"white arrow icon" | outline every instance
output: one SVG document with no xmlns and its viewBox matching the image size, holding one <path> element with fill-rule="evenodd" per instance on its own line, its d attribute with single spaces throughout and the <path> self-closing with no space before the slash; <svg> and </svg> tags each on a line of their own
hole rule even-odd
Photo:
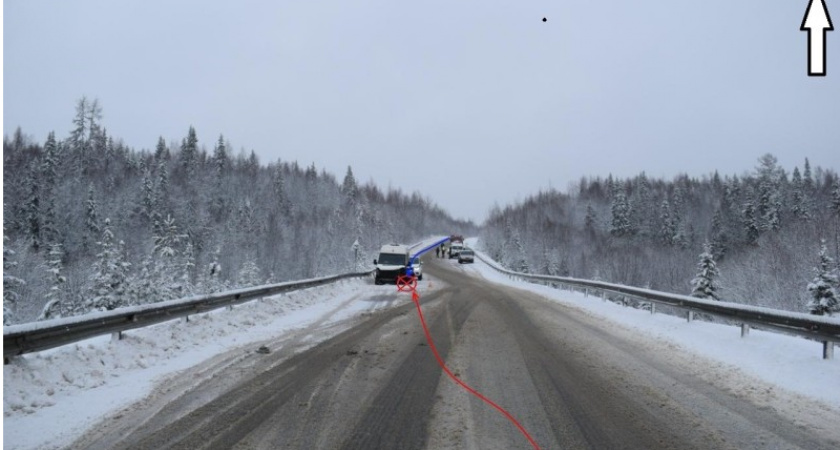
<svg viewBox="0 0 840 450">
<path fill-rule="evenodd" d="M 802 22 L 800 31 L 808 31 L 808 76 L 826 76 L 826 48 L 825 44 L 826 32 L 834 29 L 824 0 L 819 0 L 819 7 L 814 7 L 815 0 L 809 0 L 809 4 Z"/>
</svg>

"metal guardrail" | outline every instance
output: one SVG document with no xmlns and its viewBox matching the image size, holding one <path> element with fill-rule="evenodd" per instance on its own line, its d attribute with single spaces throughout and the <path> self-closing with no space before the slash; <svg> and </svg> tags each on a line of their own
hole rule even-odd
<svg viewBox="0 0 840 450">
<path fill-rule="evenodd" d="M 120 308 L 111 311 L 99 312 L 86 315 L 4 327 L 3 334 L 4 361 L 8 362 L 14 356 L 53 348 L 73 343 L 96 336 L 118 333 L 192 315 L 239 304 L 258 298 L 303 289 L 324 285 L 346 279 L 369 276 L 372 272 L 368 271 L 254 287 L 145 305 Z"/>
<path fill-rule="evenodd" d="M 502 273 L 528 281 L 557 284 L 572 289 L 581 289 L 587 296 L 590 291 L 601 292 L 602 297 L 608 293 L 652 303 L 650 311 L 655 314 L 655 304 L 665 305 L 686 311 L 687 320 L 691 321 L 694 313 L 701 313 L 731 320 L 740 325 L 742 338 L 748 335 L 750 326 L 819 341 L 823 344 L 823 359 L 833 359 L 834 343 L 840 343 L 840 321 L 830 319 L 826 317 L 739 304 L 722 301 L 715 301 L 616 284 L 574 278 L 527 274 L 505 269 L 480 252 L 476 252 L 477 256 L 490 267 Z"/>
</svg>

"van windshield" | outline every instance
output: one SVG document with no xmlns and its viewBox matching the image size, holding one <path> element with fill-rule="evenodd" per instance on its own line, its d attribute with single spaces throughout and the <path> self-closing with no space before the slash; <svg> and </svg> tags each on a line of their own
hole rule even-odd
<svg viewBox="0 0 840 450">
<path fill-rule="evenodd" d="M 397 254 L 381 253 L 379 256 L 378 263 L 384 265 L 406 265 L 406 255 L 402 254 Z"/>
</svg>

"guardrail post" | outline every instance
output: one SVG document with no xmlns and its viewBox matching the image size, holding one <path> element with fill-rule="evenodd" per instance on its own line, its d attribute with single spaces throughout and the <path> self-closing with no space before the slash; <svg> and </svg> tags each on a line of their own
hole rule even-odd
<svg viewBox="0 0 840 450">
<path fill-rule="evenodd" d="M 823 359 L 833 359 L 834 353 L 834 342 L 830 341 L 824 341 L 823 344 Z"/>
<path fill-rule="evenodd" d="M 693 315 L 693 311 L 689 310 L 688 310 L 686 315 L 687 321 L 688 322 L 690 323 L 693 319 L 694 313 Z"/>
<path fill-rule="evenodd" d="M 182 317 L 182 323 L 189 323 L 189 315 L 186 315 Z"/>
<path fill-rule="evenodd" d="M 590 289 L 586 288 L 584 290 L 584 295 L 587 299 L 589 295 L 589 290 Z"/>
<path fill-rule="evenodd" d="M 746 323 L 742 323 L 741 326 L 741 337 L 744 338 L 748 336 L 749 334 L 750 329 L 750 325 Z"/>
<path fill-rule="evenodd" d="M 655 314 L 656 310 L 656 303 L 651 302 L 650 305 L 650 310 L 652 315 Z"/>
<path fill-rule="evenodd" d="M 122 331 L 116 331 L 118 332 L 113 332 L 111 335 L 111 341 L 117 341 L 122 340 Z"/>
</svg>

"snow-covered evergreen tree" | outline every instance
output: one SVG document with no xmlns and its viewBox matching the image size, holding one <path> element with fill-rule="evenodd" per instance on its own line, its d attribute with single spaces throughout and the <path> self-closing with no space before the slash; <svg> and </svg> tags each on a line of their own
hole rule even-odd
<svg viewBox="0 0 840 450">
<path fill-rule="evenodd" d="M 699 298 L 719 300 L 719 292 L 720 288 L 717 280 L 720 274 L 713 256 L 712 251 L 711 244 L 707 242 L 703 246 L 703 252 L 700 256 L 700 261 L 697 266 L 699 270 L 694 279 L 691 280 L 692 289 L 691 296 Z"/>
<path fill-rule="evenodd" d="M 45 153 L 41 165 L 40 183 L 41 195 L 43 199 L 42 232 L 46 245 L 48 246 L 60 240 L 59 222 L 56 201 L 58 177 L 58 166 L 59 162 L 58 147 L 55 138 L 54 132 L 50 132 L 44 147 Z"/>
<path fill-rule="evenodd" d="M 188 136 L 183 140 L 179 157 L 179 162 L 183 175 L 183 181 L 187 183 L 191 182 L 194 179 L 198 161 L 198 141 L 196 131 L 194 127 L 190 126 L 188 132 Z"/>
<path fill-rule="evenodd" d="M 260 269 L 253 257 L 249 257 L 243 264 L 237 276 L 238 287 L 248 287 L 260 285 L 262 278 L 260 274 Z"/>
<path fill-rule="evenodd" d="M 675 237 L 677 234 L 677 227 L 671 215 L 671 206 L 666 198 L 662 203 L 660 209 L 660 215 L 659 219 L 660 223 L 659 238 L 660 242 L 668 246 L 674 245 L 675 241 Z"/>
<path fill-rule="evenodd" d="M 589 235 L 592 236 L 595 234 L 596 226 L 596 220 L 597 222 L 596 214 L 591 204 L 587 204 L 586 213 L 584 220 L 584 228 Z"/>
<path fill-rule="evenodd" d="M 512 241 L 511 246 L 513 250 L 513 258 L 510 266 L 512 270 L 524 273 L 531 273 L 530 266 L 527 260 L 527 256 L 519 232 L 515 230 L 512 234 Z"/>
<path fill-rule="evenodd" d="M 807 221 L 811 219 L 811 215 L 808 206 L 808 202 L 804 190 L 804 183 L 800 173 L 798 167 L 795 167 L 791 179 L 791 195 L 789 208 L 794 218 L 798 220 Z"/>
<path fill-rule="evenodd" d="M 816 190 L 815 183 L 812 175 L 810 163 L 808 158 L 805 158 L 802 185 L 803 198 L 802 200 L 803 212 L 809 216 L 812 216 L 815 209 L 814 199 L 815 201 Z"/>
<path fill-rule="evenodd" d="M 156 224 L 156 232 L 154 238 L 154 253 L 159 256 L 166 258 L 171 258 L 177 255 L 177 248 L 185 235 L 179 234 L 174 218 L 168 216 L 160 222 Z"/>
<path fill-rule="evenodd" d="M 160 136 L 157 143 L 155 153 L 155 161 L 160 161 L 165 159 L 169 159 L 169 151 L 164 139 L 162 136 Z"/>
<path fill-rule="evenodd" d="M 353 174 L 351 166 L 348 166 L 346 174 L 344 179 L 342 185 L 341 191 L 345 198 L 348 203 L 354 204 L 356 203 L 358 194 L 358 190 L 357 183 Z"/>
<path fill-rule="evenodd" d="M 811 297 L 807 306 L 811 314 L 820 315 L 830 315 L 838 310 L 838 276 L 837 269 L 832 258 L 828 254 L 827 247 L 824 240 L 821 244 L 819 252 L 819 261 L 818 266 L 813 269 L 817 274 L 811 283 L 808 284 L 807 290 Z"/>
<path fill-rule="evenodd" d="M 195 282 L 196 278 L 195 273 L 195 268 L 196 264 L 194 247 L 191 240 L 187 239 L 182 258 L 181 277 L 181 284 L 183 287 L 183 291 L 182 296 L 187 296 L 195 294 Z"/>
<path fill-rule="evenodd" d="M 163 159 L 158 162 L 157 173 L 157 183 L 155 184 L 154 207 L 152 215 L 152 223 L 162 220 L 165 214 L 168 214 L 169 208 L 169 192 L 170 188 L 169 183 L 169 176 L 167 162 Z"/>
<path fill-rule="evenodd" d="M 110 218 L 105 218 L 101 240 L 97 243 L 100 249 L 93 267 L 93 272 L 87 305 L 90 309 L 99 310 L 111 310 L 126 305 L 126 297 L 128 286 L 128 273 L 130 265 L 124 258 L 124 242 L 115 243 L 115 238 L 111 229 Z"/>
<path fill-rule="evenodd" d="M 285 179 L 281 165 L 278 164 L 275 169 L 273 175 L 273 191 L 276 205 L 281 217 L 286 217 L 291 211 L 291 205 L 289 201 Z"/>
<path fill-rule="evenodd" d="M 619 188 L 614 194 L 613 200 L 611 208 L 612 216 L 610 231 L 611 234 L 618 237 L 626 236 L 632 234 L 632 230 L 630 218 L 631 214 L 631 209 L 623 190 Z"/>
<path fill-rule="evenodd" d="M 41 193 L 38 170 L 34 162 L 30 165 L 29 177 L 26 181 L 27 190 L 29 195 L 26 201 L 25 210 L 29 237 L 33 251 L 39 251 L 42 245 L 42 218 Z"/>
<path fill-rule="evenodd" d="M 55 318 L 62 317 L 66 308 L 62 304 L 65 296 L 64 287 L 67 279 L 63 274 L 63 262 L 62 264 L 63 252 L 61 244 L 51 244 L 50 249 L 47 255 L 47 260 L 45 270 L 47 273 L 47 282 L 50 286 L 49 290 L 46 296 L 48 302 L 43 308 L 38 320 L 45 320 Z"/>
<path fill-rule="evenodd" d="M 134 271 L 129 279 L 127 293 L 128 303 L 135 305 L 139 305 L 153 303 L 170 299 L 171 297 L 168 287 L 160 283 L 160 269 L 153 254 L 146 256 Z"/>
<path fill-rule="evenodd" d="M 777 231 L 781 228 L 780 217 L 782 206 L 780 196 L 777 191 L 771 194 L 766 212 L 765 212 L 763 221 L 765 230 L 772 231 Z"/>
<path fill-rule="evenodd" d="M 200 274 L 198 283 L 200 293 L 213 293 L 220 292 L 226 289 L 227 287 L 222 280 L 222 267 L 218 260 L 219 258 L 220 248 L 218 248 L 213 252 L 211 261 Z"/>
<path fill-rule="evenodd" d="M 191 285 L 184 285 L 186 265 L 180 264 L 179 251 L 182 242 L 187 236 L 180 233 L 174 218 L 168 216 L 157 224 L 154 238 L 153 259 L 151 273 L 157 282 L 161 300 L 165 300 L 183 297 L 191 293 Z"/>
<path fill-rule="evenodd" d="M 722 259 L 726 253 L 728 248 L 728 239 L 729 237 L 724 228 L 721 210 L 719 209 L 715 211 L 712 221 L 711 230 L 711 253 L 716 260 Z"/>
<path fill-rule="evenodd" d="M 143 216 L 148 220 L 152 221 L 152 214 L 154 210 L 155 197 L 151 171 L 147 168 L 144 172 L 142 180 L 141 193 L 141 201 Z"/>
<path fill-rule="evenodd" d="M 86 138 L 88 128 L 87 123 L 88 100 L 84 96 L 76 102 L 76 114 L 73 123 L 74 127 L 71 132 L 69 140 L 71 151 L 73 152 L 74 158 L 79 158 L 83 156 L 85 152 Z M 81 166 L 82 161 L 79 161 L 74 164 Z"/>
<path fill-rule="evenodd" d="M 760 237 L 760 227 L 756 215 L 755 204 L 750 200 L 743 204 L 742 215 L 742 223 L 745 231 L 746 241 L 747 245 L 756 245 L 759 237 Z"/>
<path fill-rule="evenodd" d="M 4 325 L 9 325 L 15 322 L 14 317 L 17 304 L 20 299 L 20 295 L 18 289 L 26 284 L 24 280 L 12 274 L 17 266 L 17 262 L 12 259 L 16 254 L 10 247 L 10 239 L 6 236 L 4 230 L 3 261 L 3 297 L 4 301 L 3 316 L 3 321 Z"/>
<path fill-rule="evenodd" d="M 560 266 L 554 257 L 550 253 L 548 246 L 544 244 L 542 255 L 542 262 L 540 272 L 542 274 L 553 276 L 561 275 L 561 270 Z"/>
</svg>

